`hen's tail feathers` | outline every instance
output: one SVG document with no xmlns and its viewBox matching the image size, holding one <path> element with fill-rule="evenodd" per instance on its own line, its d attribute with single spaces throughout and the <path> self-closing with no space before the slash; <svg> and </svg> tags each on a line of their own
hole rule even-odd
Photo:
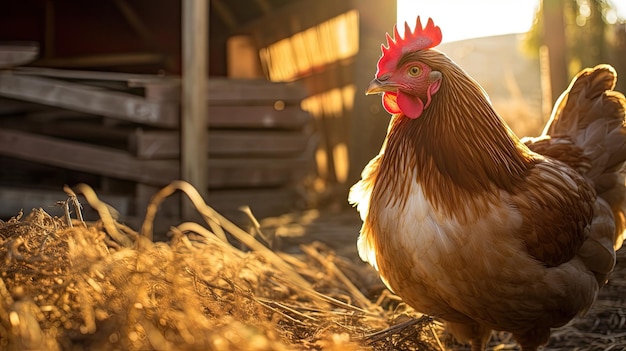
<svg viewBox="0 0 626 351">
<path fill-rule="evenodd" d="M 593 182 L 597 193 L 610 207 L 615 218 L 616 229 L 614 244 L 615 248 L 620 248 L 626 224 L 626 194 L 624 164 L 626 160 L 626 99 L 623 94 L 614 91 L 617 75 L 613 67 L 604 64 L 581 71 L 572 81 L 569 87 L 557 101 L 551 117 L 536 145 L 528 145 L 535 151 L 560 160 L 575 168 Z"/>
</svg>

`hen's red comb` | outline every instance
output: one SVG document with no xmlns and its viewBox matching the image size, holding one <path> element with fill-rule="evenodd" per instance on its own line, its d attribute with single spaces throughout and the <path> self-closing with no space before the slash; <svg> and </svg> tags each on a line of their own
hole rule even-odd
<svg viewBox="0 0 626 351">
<path fill-rule="evenodd" d="M 420 18 L 418 15 L 414 31 L 411 31 L 407 21 L 405 24 L 404 38 L 401 37 L 396 26 L 394 26 L 393 37 L 386 33 L 387 42 L 387 46 L 381 43 L 382 55 L 378 62 L 378 72 L 384 72 L 395 69 L 396 64 L 402 55 L 409 52 L 428 49 L 436 46 L 440 44 L 442 39 L 442 34 L 440 28 L 434 25 L 433 19 L 429 18 L 425 27 L 423 29 Z"/>
</svg>

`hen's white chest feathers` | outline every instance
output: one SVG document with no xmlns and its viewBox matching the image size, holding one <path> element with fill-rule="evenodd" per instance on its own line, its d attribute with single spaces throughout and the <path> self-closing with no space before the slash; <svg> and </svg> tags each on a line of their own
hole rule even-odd
<svg viewBox="0 0 626 351">
<path fill-rule="evenodd" d="M 403 284 L 413 285 L 415 281 L 431 282 L 436 281 L 442 284 L 460 279 L 465 280 L 478 273 L 493 277 L 500 275 L 512 263 L 506 261 L 520 251 L 521 242 L 510 234 L 521 226 L 522 218 L 518 210 L 509 205 L 507 194 L 491 195 L 492 199 L 470 200 L 459 211 L 462 215 L 451 215 L 433 205 L 427 198 L 421 185 L 415 182 L 409 186 L 404 188 L 407 193 L 404 201 L 395 201 L 389 197 L 394 195 L 389 191 L 376 200 L 378 205 L 372 208 L 359 208 L 359 211 L 367 210 L 365 221 L 358 244 L 360 256 L 380 271 L 382 277 L 390 288 L 394 290 L 402 289 Z M 498 252 L 493 252 L 492 240 L 498 240 Z"/>
</svg>

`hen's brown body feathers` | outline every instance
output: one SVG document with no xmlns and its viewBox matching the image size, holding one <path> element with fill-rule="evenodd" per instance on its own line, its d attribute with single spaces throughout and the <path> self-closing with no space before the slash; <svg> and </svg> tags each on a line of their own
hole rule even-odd
<svg viewBox="0 0 626 351">
<path fill-rule="evenodd" d="M 415 60 L 442 74 L 441 85 L 420 118 L 411 119 L 400 113 L 392 117 L 387 137 L 379 155 L 364 169 L 361 181 L 352 188 L 349 200 L 356 204 L 364 221 L 359 242 L 360 256 L 373 265 L 390 288 L 417 310 L 443 319 L 458 338 L 471 341 L 475 351 L 483 349 L 492 329 L 511 331 L 524 350 L 534 350 L 548 340 L 551 328 L 561 326 L 590 307 L 614 266 L 616 249 L 620 246 L 625 226 L 624 177 L 621 172 L 626 155 L 625 98 L 613 90 L 616 73 L 610 66 L 602 65 L 581 72 L 560 100 L 542 136 L 522 142 L 510 130 L 493 109 L 480 86 L 444 55 L 434 49 L 407 54 L 403 61 Z"/>
</svg>

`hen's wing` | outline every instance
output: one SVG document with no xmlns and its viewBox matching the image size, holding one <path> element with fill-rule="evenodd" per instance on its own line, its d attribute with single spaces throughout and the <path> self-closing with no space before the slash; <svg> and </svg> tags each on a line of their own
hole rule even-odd
<svg viewBox="0 0 626 351">
<path fill-rule="evenodd" d="M 522 225 L 516 233 L 524 244 L 528 253 L 548 267 L 555 267 L 571 260 L 577 253 L 588 236 L 589 225 L 592 221 L 595 192 L 587 180 L 570 167 L 560 162 L 549 159 L 539 161 L 526 178 L 524 187 L 513 199 L 523 218 Z"/>
<path fill-rule="evenodd" d="M 601 285 L 613 268 L 616 250 L 621 246 L 626 225 L 625 217 L 626 209 L 623 165 L 626 158 L 626 130 L 624 123 L 626 112 L 626 100 L 622 94 L 613 90 L 616 80 L 616 71 L 610 65 L 599 65 L 593 68 L 581 71 L 573 80 L 569 87 L 558 100 L 542 135 L 538 138 L 525 140 L 530 149 L 549 158 L 558 160 L 573 168 L 591 184 L 597 194 L 596 201 L 589 204 L 594 208 L 588 237 L 583 243 L 578 254 L 589 268 L 596 273 L 596 277 Z"/>
</svg>

